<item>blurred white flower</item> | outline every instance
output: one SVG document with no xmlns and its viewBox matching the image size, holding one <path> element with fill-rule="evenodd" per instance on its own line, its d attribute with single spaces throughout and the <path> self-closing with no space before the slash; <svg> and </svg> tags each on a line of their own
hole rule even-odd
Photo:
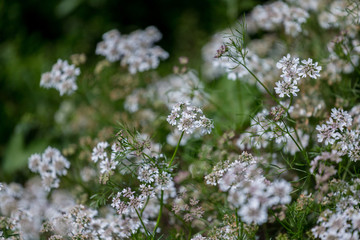
<svg viewBox="0 0 360 240">
<path fill-rule="evenodd" d="M 80 74 L 80 69 L 75 67 L 75 65 L 69 65 L 67 61 L 65 60 L 58 59 L 57 63 L 53 65 L 51 72 L 47 72 L 41 75 L 40 86 L 47 88 L 54 88 L 59 91 L 61 96 L 65 94 L 71 94 L 77 90 L 76 79 Z"/>
</svg>

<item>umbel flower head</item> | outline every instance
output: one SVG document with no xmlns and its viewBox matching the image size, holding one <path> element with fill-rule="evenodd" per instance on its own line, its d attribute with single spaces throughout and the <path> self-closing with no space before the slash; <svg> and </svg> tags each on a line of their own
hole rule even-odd
<svg viewBox="0 0 360 240">
<path fill-rule="evenodd" d="M 80 74 L 80 69 L 75 67 L 75 65 L 71 65 L 65 60 L 58 59 L 58 61 L 52 67 L 51 72 L 47 72 L 42 74 L 41 78 L 40 85 L 45 88 L 54 88 L 59 91 L 61 96 L 65 94 L 71 94 L 77 90 L 76 79 Z"/>
<path fill-rule="evenodd" d="M 138 72 L 143 72 L 148 70 L 157 68 L 161 60 L 164 60 L 168 58 L 169 54 L 159 46 L 153 44 L 162 38 L 162 35 L 157 28 L 153 26 L 149 26 L 144 30 L 137 30 L 128 35 L 121 35 L 119 31 L 115 29 L 112 30 L 103 34 L 103 41 L 99 42 L 96 48 L 96 54 L 105 56 L 108 61 L 113 62 L 120 61 L 121 66 L 127 66 L 130 73 L 134 74 Z"/>
<path fill-rule="evenodd" d="M 280 98 L 283 98 L 285 95 L 289 97 L 292 95 L 297 97 L 297 92 L 300 91 L 297 84 L 302 79 L 308 76 L 311 78 L 316 79 L 320 76 L 320 72 L 322 68 L 317 62 L 313 63 L 313 61 L 310 57 L 308 60 L 302 60 L 300 65 L 299 62 L 299 58 L 292 57 L 288 54 L 276 63 L 276 67 L 282 71 L 282 80 L 275 83 L 276 85 L 275 90 L 276 94 L 278 94 Z"/>
<path fill-rule="evenodd" d="M 196 130 L 200 130 L 202 135 L 211 133 L 212 128 L 214 128 L 213 121 L 205 117 L 205 116 L 200 108 L 191 105 L 187 101 L 186 103 L 180 102 L 173 106 L 172 110 L 170 114 L 167 118 L 167 120 L 172 126 L 177 126 L 178 130 L 187 134 L 192 134 Z"/>
<path fill-rule="evenodd" d="M 49 146 L 44 153 L 40 154 L 33 154 L 29 157 L 28 162 L 28 166 L 31 171 L 35 173 L 39 173 L 41 177 L 43 186 L 46 191 L 50 191 L 53 188 L 58 188 L 60 183 L 59 176 L 63 176 L 67 174 L 67 170 L 70 166 L 70 162 L 64 157 L 58 149 Z"/>
</svg>

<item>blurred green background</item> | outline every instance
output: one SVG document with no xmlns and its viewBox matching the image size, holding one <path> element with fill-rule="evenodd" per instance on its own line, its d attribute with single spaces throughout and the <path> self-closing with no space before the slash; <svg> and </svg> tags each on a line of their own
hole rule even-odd
<svg viewBox="0 0 360 240">
<path fill-rule="evenodd" d="M 170 58 L 161 64 L 160 74 L 169 74 L 173 65 L 177 63 L 178 56 L 187 56 L 190 60 L 190 67 L 199 70 L 201 59 L 201 48 L 217 30 L 221 30 L 232 25 L 239 16 L 261 2 L 253 0 L 180 0 L 176 1 L 164 0 L 134 0 L 130 1 L 108 0 L 0 0 L 0 137 L 0 181 L 5 179 L 14 181 L 21 180 L 21 174 L 14 174 L 22 171 L 27 158 L 31 153 L 42 152 L 49 143 L 54 140 L 54 115 L 61 103 L 67 96 L 61 98 L 55 90 L 50 91 L 39 87 L 41 73 L 49 71 L 58 58 L 67 59 L 74 53 L 86 53 L 88 66 L 93 66 L 103 57 L 94 55 L 96 44 L 100 41 L 103 33 L 115 28 L 125 34 L 154 25 L 163 33 L 163 39 L 157 44 L 170 53 Z"/>
</svg>

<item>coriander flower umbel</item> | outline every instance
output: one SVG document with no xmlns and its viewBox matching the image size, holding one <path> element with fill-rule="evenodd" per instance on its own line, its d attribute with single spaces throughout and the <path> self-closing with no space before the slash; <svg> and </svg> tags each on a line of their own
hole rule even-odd
<svg viewBox="0 0 360 240">
<path fill-rule="evenodd" d="M 161 60 L 164 60 L 168 58 L 169 54 L 159 46 L 153 44 L 162 38 L 162 35 L 157 28 L 153 26 L 149 26 L 144 30 L 137 30 L 128 35 L 120 34 L 120 32 L 115 29 L 103 34 L 103 41 L 99 42 L 96 48 L 96 54 L 99 55 L 105 56 L 108 61 L 113 62 L 120 61 L 121 66 L 127 66 L 130 73 L 134 74 L 138 72 L 143 72 L 148 70 L 157 68 Z"/>
<path fill-rule="evenodd" d="M 296 68 L 299 63 L 299 58 L 290 57 L 292 56 L 289 54 L 286 55 L 288 56 L 285 56 L 280 60 L 277 62 L 276 67 L 284 72 L 288 70 L 289 69 Z"/>
<path fill-rule="evenodd" d="M 47 72 L 42 74 L 41 78 L 40 85 L 45 88 L 54 88 L 58 90 L 61 96 L 65 94 L 71 94 L 77 90 L 76 78 L 80 75 L 80 69 L 75 67 L 75 65 L 71 65 L 65 60 L 58 59 L 57 63 L 53 65 L 51 72 Z"/>
<path fill-rule="evenodd" d="M 275 92 L 282 98 L 286 95 L 290 98 L 290 95 L 297 96 L 297 92 L 300 91 L 297 85 L 300 80 L 308 76 L 311 78 L 316 79 L 320 76 L 321 66 L 318 66 L 317 62 L 313 63 L 313 61 L 310 57 L 308 60 L 302 60 L 300 65 L 299 62 L 299 58 L 292 57 L 288 54 L 276 63 L 276 67 L 282 71 L 282 80 L 276 82 Z"/>
<path fill-rule="evenodd" d="M 68 170 L 70 166 L 70 162 L 64 157 L 58 149 L 49 146 L 44 153 L 40 154 L 33 154 L 29 157 L 28 162 L 28 166 L 31 171 L 40 174 L 42 180 L 42 184 L 46 191 L 50 191 L 53 188 L 58 188 L 60 181 L 58 177 L 66 175 Z"/>
<path fill-rule="evenodd" d="M 298 72 L 299 76 L 304 78 L 307 76 L 309 76 L 314 79 L 317 79 L 317 77 L 320 77 L 320 72 L 322 68 L 321 66 L 318 66 L 318 62 L 313 63 L 313 60 L 310 58 L 307 59 L 309 60 L 303 60 L 300 62 L 304 65 L 300 65 Z"/>
<path fill-rule="evenodd" d="M 199 107 L 192 106 L 187 101 L 186 103 L 180 102 L 173 106 L 172 110 L 170 114 L 167 118 L 167 120 L 172 126 L 177 126 L 178 130 L 187 134 L 192 134 L 195 130 L 199 129 L 202 135 L 211 133 L 212 128 L 214 128 L 213 121 L 209 119 L 204 116 L 202 111 Z"/>
<path fill-rule="evenodd" d="M 281 81 L 276 82 L 276 87 L 274 88 L 276 93 L 279 94 L 279 97 L 283 98 L 286 94 L 289 98 L 291 93 L 293 96 L 297 96 L 297 94 L 296 93 L 300 91 L 297 85 L 297 81 L 290 78 L 286 78 Z"/>
</svg>

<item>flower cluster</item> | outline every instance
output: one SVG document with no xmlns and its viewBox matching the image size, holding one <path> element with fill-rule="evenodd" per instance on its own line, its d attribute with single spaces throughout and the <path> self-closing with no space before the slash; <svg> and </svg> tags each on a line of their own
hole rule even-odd
<svg viewBox="0 0 360 240">
<path fill-rule="evenodd" d="M 130 189 L 132 188 L 127 188 L 122 190 L 122 191 L 117 193 L 115 197 L 113 197 L 111 206 L 115 208 L 120 215 L 123 214 L 127 214 L 136 210 L 140 211 L 144 206 L 147 197 L 142 194 L 139 196 L 135 196 L 134 193 L 136 193 Z M 144 192 L 146 193 L 151 193 L 152 189 L 145 187 L 148 189 Z M 128 200 L 128 203 L 123 200 L 124 198 Z"/>
<path fill-rule="evenodd" d="M 173 178 L 170 173 L 166 171 L 160 170 L 165 168 L 166 164 L 162 162 L 157 162 L 155 163 L 151 162 L 145 163 L 147 162 L 143 162 L 141 166 L 138 169 L 138 180 L 145 186 L 151 185 L 154 190 L 154 193 L 160 193 L 160 191 L 164 191 L 164 195 L 163 198 L 166 199 L 170 197 L 172 197 L 176 194 L 174 185 Z M 144 194 L 142 195 L 146 195 L 148 194 Z"/>
<path fill-rule="evenodd" d="M 141 211 L 150 207 L 157 213 L 159 205 L 158 200 L 159 195 L 165 201 L 169 198 L 175 196 L 176 191 L 172 176 L 169 172 L 165 170 L 167 165 L 163 160 L 163 155 L 150 151 L 151 143 L 148 138 L 141 136 L 130 133 L 119 132 L 117 148 L 114 148 L 112 155 L 126 170 L 120 170 L 120 174 L 124 175 L 129 174 L 136 174 L 137 180 L 141 183 L 135 188 L 126 187 L 116 193 L 112 200 L 111 206 L 116 209 L 118 214 L 132 214 Z M 101 143 L 101 145 L 97 147 L 96 154 L 98 156 L 103 156 L 103 149 L 109 146 L 105 143 Z M 153 206 L 148 206 L 150 201 Z M 156 154 L 152 157 L 149 157 L 154 154 Z"/>
<path fill-rule="evenodd" d="M 40 179 L 37 177 L 26 182 L 25 187 L 15 183 L 6 184 L 0 194 L 0 206 L 1 222 L 5 219 L 11 223 L 7 229 L 17 235 L 22 239 L 26 240 L 35 239 L 41 239 L 40 234 L 47 231 L 46 224 L 48 222 L 53 222 L 52 226 L 52 232 L 57 231 L 57 234 L 65 233 L 65 231 L 72 232 L 76 230 L 74 225 L 68 225 L 64 227 L 65 218 L 61 218 L 62 214 L 70 210 L 75 204 L 75 200 L 67 191 L 61 190 L 53 190 L 49 198 L 48 193 L 43 187 Z M 19 239 L 17 238 L 6 238 L 9 239 Z M 2 224 L 2 231 L 4 229 Z"/>
<path fill-rule="evenodd" d="M 358 128 L 358 124 L 353 124 L 353 119 L 351 115 L 346 111 L 342 109 L 333 108 L 331 111 L 331 116 L 326 122 L 326 124 L 316 125 L 316 130 L 318 131 L 317 138 L 319 143 L 324 142 L 325 145 L 330 145 L 333 149 L 338 150 L 341 155 L 348 155 L 352 161 L 358 161 L 360 158 L 360 147 L 359 143 L 360 137 L 360 131 Z M 357 116 L 356 106 L 352 109 L 351 113 L 354 117 Z M 351 127 L 354 128 L 356 129 L 351 129 Z"/>
<path fill-rule="evenodd" d="M 118 163 L 116 160 L 116 152 L 120 150 L 116 144 L 112 144 L 111 148 L 112 152 L 109 159 L 108 154 L 106 150 L 109 146 L 109 142 L 99 142 L 93 149 L 91 158 L 93 162 L 98 163 L 96 162 L 100 161 L 99 168 L 100 166 L 100 181 L 104 183 L 108 180 L 109 176 L 113 175 L 114 171 L 115 170 Z"/>
<path fill-rule="evenodd" d="M 327 192 L 329 188 L 329 182 L 331 177 L 337 173 L 337 171 L 334 166 L 335 165 L 331 165 L 331 163 L 337 163 L 341 162 L 341 155 L 335 150 L 331 151 L 333 152 L 323 152 L 312 161 L 311 160 L 310 166 L 311 164 L 310 172 L 315 175 L 316 187 L 314 188 L 318 189 L 316 198 L 320 199 L 324 196 L 322 195 Z"/>
<path fill-rule="evenodd" d="M 186 198 L 186 192 L 181 192 L 178 196 L 174 201 L 173 203 L 172 210 L 175 214 L 179 215 L 179 213 L 183 213 L 183 219 L 187 222 L 191 222 L 195 219 L 199 219 L 203 216 L 204 212 L 204 209 L 200 206 L 198 206 L 199 201 L 195 198 L 190 198 L 189 203 L 189 204 L 186 203 L 184 199 Z"/>
<path fill-rule="evenodd" d="M 59 91 L 61 96 L 65 94 L 71 94 L 77 90 L 76 79 L 80 74 L 80 69 L 75 67 L 75 65 L 71 65 L 65 60 L 58 59 L 57 63 L 52 66 L 51 72 L 47 72 L 42 74 L 40 82 L 40 86 L 47 88 L 54 88 Z"/>
<path fill-rule="evenodd" d="M 282 107 L 278 106 L 279 107 L 274 107 L 270 113 L 268 110 L 264 109 L 257 114 L 251 121 L 251 126 L 244 132 L 246 133 L 241 134 L 236 143 L 237 146 L 242 150 L 246 149 L 250 149 L 254 147 L 258 149 L 265 148 L 268 146 L 271 141 L 275 141 L 275 143 L 280 144 L 285 144 L 284 147 L 285 152 L 290 152 L 293 156 L 299 150 L 295 143 L 293 139 L 297 139 L 298 136 L 302 144 L 305 148 L 309 142 L 309 135 L 298 130 L 296 135 L 295 129 L 288 126 L 282 121 L 278 121 L 282 118 L 281 114 L 284 111 Z"/>
<path fill-rule="evenodd" d="M 282 1 L 276 1 L 269 4 L 256 6 L 251 13 L 249 18 L 247 19 L 250 23 L 254 25 L 258 28 L 266 30 L 273 30 L 278 27 L 282 25 L 285 27 L 285 33 L 294 37 L 298 35 L 302 30 L 301 25 L 306 22 L 309 15 L 307 11 L 302 8 L 294 6 L 290 6 L 286 3 Z"/>
<path fill-rule="evenodd" d="M 297 85 L 299 80 L 308 76 L 311 78 L 316 79 L 320 76 L 320 72 L 322 68 L 317 62 L 313 63 L 313 60 L 309 58 L 308 60 L 302 60 L 300 65 L 299 62 L 299 58 L 290 57 L 292 56 L 288 53 L 286 57 L 285 55 L 276 65 L 277 68 L 282 70 L 282 74 L 281 77 L 284 78 L 280 81 L 276 82 L 275 92 L 282 98 L 286 95 L 289 97 L 292 95 L 297 97 L 296 93 L 300 91 Z"/>
<path fill-rule="evenodd" d="M 105 56 L 108 61 L 113 62 L 120 61 L 122 66 L 128 66 L 128 69 L 131 74 L 135 74 L 137 72 L 143 72 L 148 70 L 157 68 L 161 59 L 164 60 L 170 55 L 159 46 L 152 46 L 155 42 L 159 41 L 162 37 L 161 33 L 153 25 L 143 30 L 138 30 L 128 35 L 121 35 L 118 30 L 112 30 L 103 34 L 103 40 L 96 46 L 96 54 Z"/>
<path fill-rule="evenodd" d="M 249 225 L 242 223 L 241 224 L 241 229 L 238 228 L 240 227 L 236 224 L 237 220 L 237 217 L 233 214 L 231 215 L 225 214 L 223 218 L 223 220 L 220 226 L 214 226 L 209 232 L 206 237 L 205 237 L 200 234 L 197 234 L 190 240 L 235 240 L 239 238 L 239 229 L 241 232 L 242 236 L 248 236 L 250 240 L 251 239 L 255 236 L 254 235 L 250 233 L 254 233 L 258 230 L 258 225 Z"/>
<path fill-rule="evenodd" d="M 163 164 L 159 163 L 156 165 L 152 163 L 142 163 L 138 170 L 138 180 L 140 181 L 140 185 L 138 189 L 140 193 L 138 194 L 130 188 L 125 188 L 119 192 L 113 197 L 111 206 L 117 210 L 118 214 L 127 214 L 133 212 L 140 211 L 147 206 L 146 203 L 150 200 L 158 202 L 156 197 L 161 194 L 161 191 L 163 191 L 163 199 L 165 200 L 170 197 L 174 197 L 176 193 L 175 187 L 171 175 L 167 172 L 158 170 L 163 167 Z"/>
<path fill-rule="evenodd" d="M 63 176 L 67 174 L 67 170 L 70 166 L 70 162 L 62 155 L 58 149 L 49 146 L 44 153 L 40 154 L 34 154 L 29 157 L 28 162 L 28 166 L 31 171 L 40 174 L 42 181 L 43 186 L 47 192 L 54 188 L 58 188 L 60 183 L 59 176 Z"/>
<path fill-rule="evenodd" d="M 206 176 L 205 179 L 207 184 L 218 185 L 220 190 L 228 193 L 228 202 L 238 209 L 238 213 L 244 222 L 249 224 L 253 223 L 261 225 L 267 221 L 268 218 L 267 209 L 275 205 L 282 204 L 288 204 L 291 200 L 290 193 L 292 189 L 291 185 L 284 180 L 276 180 L 272 183 L 265 179 L 260 168 L 258 168 L 257 161 L 248 153 L 244 152 L 239 158 L 239 159 L 231 163 L 226 161 L 222 167 L 216 166 L 211 174 Z"/>
<path fill-rule="evenodd" d="M 201 109 L 197 107 L 191 106 L 189 102 L 185 103 L 181 102 L 174 105 L 170 114 L 167 118 L 168 123 L 173 126 L 177 126 L 178 130 L 187 134 L 192 134 L 195 130 L 200 129 L 202 134 L 210 134 L 212 129 L 214 126 L 212 120 L 206 118 Z"/>
<path fill-rule="evenodd" d="M 348 183 L 344 182 L 333 181 L 331 184 L 335 187 L 335 191 L 329 194 L 330 200 L 334 205 L 334 202 L 336 206 L 334 210 L 327 209 L 323 211 L 318 219 L 317 224 L 311 231 L 314 237 L 321 239 L 337 239 L 352 240 L 359 239 L 360 223 L 359 194 L 358 190 L 360 185 L 360 180 L 357 178 Z"/>
<path fill-rule="evenodd" d="M 256 239 L 270 236 L 275 239 L 296 239 L 310 237 L 318 239 L 360 239 L 360 184 L 358 166 L 360 158 L 360 109 L 358 92 L 359 84 L 360 40 L 360 5 L 354 0 L 276 0 L 271 3 L 257 6 L 241 24 L 241 28 L 218 35 L 203 49 L 205 61 L 211 71 L 197 73 L 188 69 L 188 59 L 182 57 L 169 75 L 161 78 L 155 71 L 145 77 L 130 75 L 158 67 L 161 59 L 167 58 L 168 54 L 155 44 L 162 36 L 154 27 L 124 35 L 115 30 L 104 33 L 102 42 L 97 45 L 96 53 L 107 58 L 97 65 L 95 73 L 99 78 L 105 74 L 109 81 L 91 90 L 91 97 L 107 93 L 102 90 L 110 89 L 109 98 L 100 96 L 85 106 L 70 100 L 63 104 L 57 112 L 55 118 L 67 141 L 82 133 L 79 142 L 62 151 L 49 147 L 42 154 L 33 154 L 28 161 L 30 170 L 40 175 L 23 185 L 12 183 L 0 183 L 0 239 L 18 235 L 20 239 L 137 239 L 180 238 L 186 234 L 188 239 L 201 240 L 229 239 Z M 57 88 L 62 95 L 76 90 L 75 80 L 80 70 L 60 59 L 51 72 L 43 74 L 40 86 Z M 112 114 L 111 121 L 121 122 L 113 144 L 109 141 L 112 131 L 104 121 L 92 124 L 91 128 L 73 132 L 66 126 L 85 118 L 83 113 L 101 115 L 101 120 Z M 69 171 L 70 163 L 64 156 L 77 158 L 77 166 L 61 185 L 70 188 L 72 193 L 58 189 L 61 177 Z M 99 71 L 111 62 L 120 62 L 131 74 L 119 75 L 111 71 Z M 215 134 L 202 139 L 201 135 L 212 133 L 215 123 L 204 115 L 201 105 L 210 105 L 211 116 L 219 120 Z M 163 126 L 165 118 L 175 128 L 170 132 Z M 73 82 L 68 91 L 60 82 Z M 82 63 L 85 57 L 78 55 L 73 62 Z M 306 51 L 303 46 L 312 46 L 311 51 Z M 98 106 L 108 106 L 97 113 Z M 313 29 L 315 25 L 329 30 Z M 237 82 L 229 82 L 222 75 Z M 299 59 L 300 55 L 312 58 Z M 226 98 L 220 95 L 226 90 Z M 203 81 L 217 78 L 214 82 Z M 129 125 L 142 131 L 132 130 Z M 100 183 L 95 180 L 100 175 Z"/>
<path fill-rule="evenodd" d="M 122 238 L 128 238 L 134 233 L 138 231 L 141 225 L 138 217 L 134 214 L 119 216 L 107 209 L 108 213 L 104 217 L 100 217 L 98 211 L 93 209 L 88 208 L 82 205 L 72 205 L 71 207 L 67 207 L 66 210 L 49 219 L 43 226 L 43 232 L 49 232 L 53 234 L 50 239 L 78 238 L 81 239 L 111 239 L 115 236 Z M 144 219 L 147 218 L 145 211 L 144 213 Z"/>
</svg>

